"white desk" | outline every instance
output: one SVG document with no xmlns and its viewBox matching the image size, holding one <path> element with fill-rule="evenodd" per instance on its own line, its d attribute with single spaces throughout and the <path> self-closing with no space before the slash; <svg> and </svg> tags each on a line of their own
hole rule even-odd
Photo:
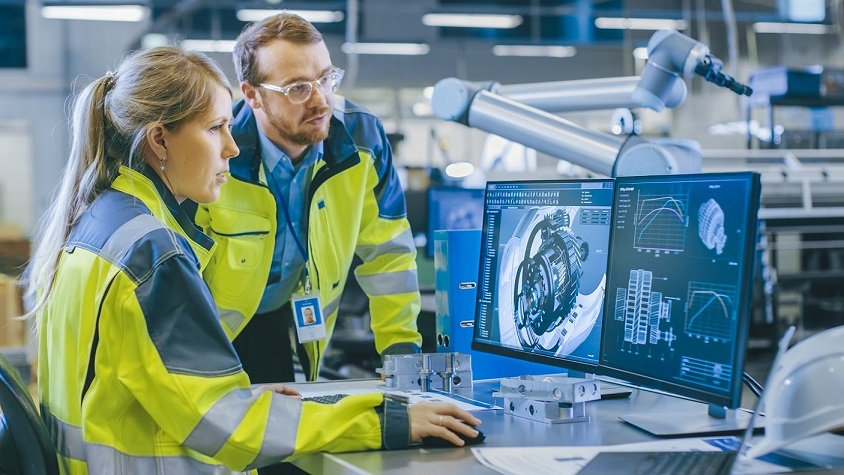
<svg viewBox="0 0 844 475">
<path fill-rule="evenodd" d="M 635 389 L 629 398 L 595 401 L 585 404 L 590 421 L 565 424 L 545 424 L 507 415 L 501 410 L 478 411 L 474 414 L 482 420 L 481 428 L 487 435 L 484 447 L 540 446 L 571 445 L 589 446 L 651 441 L 657 438 L 620 420 L 618 416 L 623 414 L 648 412 L 683 413 L 693 417 L 705 417 L 707 412 L 705 405 L 669 396 Z M 478 463 L 469 448 L 433 449 L 417 447 L 398 451 L 375 451 L 334 454 L 319 453 L 305 457 L 293 463 L 304 471 L 315 474 L 402 474 L 444 475 L 449 474 L 472 475 L 497 473 Z M 827 456 L 801 456 L 811 462 L 841 466 L 841 470 L 825 471 L 823 473 L 844 473 L 844 436 L 826 435 L 822 442 L 830 444 L 825 453 L 834 454 Z M 499 388 L 496 381 L 481 381 L 474 384 L 474 398 L 487 402 L 493 402 L 491 392 Z M 334 385 L 340 393 L 345 382 L 305 383 L 305 384 Z"/>
</svg>

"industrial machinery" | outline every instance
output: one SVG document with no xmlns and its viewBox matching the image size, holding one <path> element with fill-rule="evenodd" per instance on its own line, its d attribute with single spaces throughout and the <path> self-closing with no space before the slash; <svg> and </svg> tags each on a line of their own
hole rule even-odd
<svg viewBox="0 0 844 475">
<path fill-rule="evenodd" d="M 701 170 L 701 151 L 697 142 L 686 140 L 647 141 L 635 135 L 624 138 L 588 129 L 550 113 L 558 112 L 626 107 L 647 107 L 660 112 L 665 107 L 676 107 L 685 100 L 687 90 L 682 76 L 700 75 L 708 81 L 743 95 L 752 95 L 752 90 L 721 71 L 722 62 L 711 54 L 708 47 L 676 31 L 663 29 L 652 36 L 648 45 L 648 60 L 641 76 L 580 81 L 563 81 L 525 85 L 503 86 L 495 82 L 474 83 L 453 78 L 444 79 L 435 84 L 432 105 L 435 116 L 489 132 L 607 176 L 689 173 Z"/>
</svg>

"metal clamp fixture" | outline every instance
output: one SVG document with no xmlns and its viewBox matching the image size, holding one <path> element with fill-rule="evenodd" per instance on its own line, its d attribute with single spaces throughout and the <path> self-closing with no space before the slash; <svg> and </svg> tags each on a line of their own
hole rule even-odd
<svg viewBox="0 0 844 475">
<path fill-rule="evenodd" d="M 588 421 L 590 417 L 585 414 L 585 402 L 602 398 L 599 380 L 588 378 L 548 377 L 538 381 L 532 380 L 530 376 L 523 376 L 518 378 L 506 378 L 501 381 L 500 391 L 493 393 L 493 397 L 499 397 L 504 399 L 504 410 L 508 414 L 550 424 L 578 422 Z"/>
<path fill-rule="evenodd" d="M 376 371 L 384 376 L 387 389 L 434 391 L 435 390 L 451 393 L 458 389 L 472 389 L 471 355 L 463 353 L 424 353 L 420 354 L 394 355 L 384 356 L 383 367 Z"/>
</svg>

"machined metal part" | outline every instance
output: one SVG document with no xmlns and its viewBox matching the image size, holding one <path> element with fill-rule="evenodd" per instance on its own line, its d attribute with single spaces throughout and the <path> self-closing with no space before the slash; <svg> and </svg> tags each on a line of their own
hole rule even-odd
<svg viewBox="0 0 844 475">
<path fill-rule="evenodd" d="M 503 408 L 507 414 L 551 424 L 579 422 L 590 420 L 585 411 L 585 402 L 593 400 L 598 400 L 602 397 L 599 380 L 584 378 L 549 377 L 539 381 L 523 378 L 502 378 L 499 392 L 493 393 L 493 397 L 499 397 L 504 399 Z"/>
<path fill-rule="evenodd" d="M 589 417 L 585 413 L 585 403 L 568 403 L 548 402 L 526 399 L 519 399 L 505 398 L 504 403 L 505 413 L 516 416 L 540 422 L 551 424 L 557 424 L 589 421 Z"/>
<path fill-rule="evenodd" d="M 420 354 L 394 355 L 385 356 L 382 368 L 377 371 L 385 376 L 385 384 L 388 389 L 431 391 L 433 389 L 451 393 L 463 389 L 470 389 L 472 384 L 471 355 L 464 353 L 424 353 Z"/>
</svg>

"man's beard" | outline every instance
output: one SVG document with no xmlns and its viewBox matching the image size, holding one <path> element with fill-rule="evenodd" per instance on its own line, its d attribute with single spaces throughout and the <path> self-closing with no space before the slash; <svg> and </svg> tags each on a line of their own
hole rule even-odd
<svg viewBox="0 0 844 475">
<path fill-rule="evenodd" d="M 274 128 L 277 134 L 285 140 L 296 145 L 305 146 L 309 146 L 322 141 L 326 139 L 328 135 L 328 125 L 319 128 L 315 128 L 309 125 L 305 128 L 299 127 L 294 128 L 287 122 L 276 115 L 268 116 L 270 125 Z M 326 109 L 328 114 L 330 110 Z"/>
</svg>

